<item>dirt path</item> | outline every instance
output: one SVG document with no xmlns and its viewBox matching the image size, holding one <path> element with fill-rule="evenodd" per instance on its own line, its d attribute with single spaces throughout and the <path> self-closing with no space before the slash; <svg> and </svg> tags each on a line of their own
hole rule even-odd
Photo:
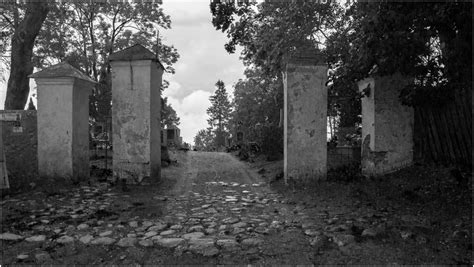
<svg viewBox="0 0 474 267">
<path fill-rule="evenodd" d="M 179 178 L 169 195 L 165 213 L 165 220 L 174 224 L 176 229 L 182 227 L 180 231 L 170 236 L 189 238 L 189 245 L 186 250 L 198 255 L 209 256 L 215 256 L 216 263 L 232 263 L 251 262 L 270 263 L 262 260 L 262 253 L 273 258 L 270 262 L 277 263 L 292 263 L 298 254 L 311 252 L 309 240 L 297 226 L 305 217 L 295 218 L 298 211 L 291 207 L 281 203 L 281 197 L 271 191 L 260 176 L 247 165 L 226 153 L 198 152 L 188 152 L 187 156 L 181 167 L 182 173 L 172 173 Z M 309 264 L 308 254 L 298 261 Z M 185 263 L 190 261 L 182 258 Z M 302 243 L 306 248 L 302 250 Z M 286 233 L 281 233 L 284 228 Z M 280 238 L 284 240 L 275 240 Z"/>
</svg>

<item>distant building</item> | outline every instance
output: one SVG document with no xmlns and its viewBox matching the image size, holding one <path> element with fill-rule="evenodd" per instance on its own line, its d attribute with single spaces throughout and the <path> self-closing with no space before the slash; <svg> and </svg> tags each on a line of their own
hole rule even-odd
<svg viewBox="0 0 474 267">
<path fill-rule="evenodd" d="M 172 127 L 167 127 L 166 132 L 166 141 L 168 146 L 171 146 L 180 147 L 182 143 L 182 139 L 180 135 L 180 130 L 179 128 L 175 126 L 170 126 Z"/>
<path fill-rule="evenodd" d="M 167 136 L 166 132 L 167 133 L 166 129 L 161 129 L 161 145 L 166 147 L 167 145 Z"/>
</svg>

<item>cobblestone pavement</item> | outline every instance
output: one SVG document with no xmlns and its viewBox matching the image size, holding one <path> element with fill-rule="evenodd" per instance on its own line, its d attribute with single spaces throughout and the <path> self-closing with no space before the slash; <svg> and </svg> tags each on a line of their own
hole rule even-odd
<svg viewBox="0 0 474 267">
<path fill-rule="evenodd" d="M 41 192 L 19 198 L 5 199 L 1 204 L 5 212 L 0 238 L 4 252 L 4 263 L 86 263 L 90 264 L 111 263 L 160 263 L 164 260 L 151 251 L 164 249 L 175 258 L 172 262 L 179 263 L 181 257 L 199 256 L 216 259 L 215 263 L 235 263 L 257 260 L 262 253 L 271 256 L 304 253 L 301 249 L 301 243 L 310 251 L 310 241 L 319 233 L 311 228 L 315 225 L 299 207 L 289 207 L 279 195 L 272 192 L 259 176 L 242 163 L 226 153 L 189 152 L 178 167 L 171 167 L 169 173 L 165 169 L 163 174 L 177 183 L 165 194 L 146 195 L 148 199 L 137 199 L 132 194 L 118 191 L 104 183 L 97 186 L 84 186 L 46 196 Z M 130 251 L 115 256 L 111 259 L 104 255 L 86 257 L 92 247 L 109 250 L 113 248 L 135 248 L 142 252 L 142 259 L 129 255 Z M 270 237 L 283 232 L 296 243 L 288 242 L 276 244 Z M 137 212 L 145 204 L 147 215 Z M 72 252 L 63 248 L 73 247 Z M 145 258 L 143 251 L 149 254 Z M 65 260 L 66 255 L 72 259 Z M 135 187 L 132 191 L 140 190 Z M 157 210 L 153 210 L 154 203 Z"/>
<path fill-rule="evenodd" d="M 112 187 L 106 183 L 63 189 L 36 190 L 31 193 L 3 199 L 0 203 L 2 223 L 0 242 L 2 249 L 1 264 L 85 264 L 89 265 L 112 264 L 237 264 L 241 263 L 276 264 L 311 264 L 326 263 L 338 264 L 365 263 L 378 264 L 460 262 L 456 261 L 444 261 L 447 256 L 434 243 L 450 241 L 433 239 L 434 229 L 420 217 L 407 214 L 396 214 L 397 206 L 380 208 L 375 207 L 369 202 L 353 201 L 336 183 L 334 193 L 327 194 L 310 203 L 294 202 L 277 193 L 249 166 L 226 153 L 189 152 L 180 154 L 179 164 L 163 169 L 163 183 L 158 188 L 144 184 L 130 187 L 131 192 L 122 192 L 119 187 Z M 453 233 L 453 238 L 464 238 L 469 234 L 459 230 Z"/>
</svg>

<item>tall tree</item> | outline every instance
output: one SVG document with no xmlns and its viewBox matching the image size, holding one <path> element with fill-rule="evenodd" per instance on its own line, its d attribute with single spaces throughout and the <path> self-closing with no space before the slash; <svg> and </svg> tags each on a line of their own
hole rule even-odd
<svg viewBox="0 0 474 267">
<path fill-rule="evenodd" d="M 225 86 L 224 81 L 218 80 L 215 84 L 217 88 L 214 95 L 210 96 L 211 106 L 207 109 L 207 113 L 209 116 L 208 123 L 213 130 L 215 134 L 216 138 L 216 145 L 219 147 L 225 145 L 225 137 L 228 136 L 230 113 L 231 115 L 231 106 Z"/>
<path fill-rule="evenodd" d="M 207 128 L 208 129 L 203 129 L 199 131 L 198 132 L 194 138 L 194 147 L 198 150 L 207 151 L 211 151 L 215 146 L 215 137 L 211 129 Z"/>
<path fill-rule="evenodd" d="M 180 123 L 180 119 L 177 114 L 176 112 L 171 105 L 167 102 L 168 98 L 166 97 L 161 99 L 161 127 L 163 128 L 166 126 L 170 127 L 173 126 L 178 126 Z"/>
<path fill-rule="evenodd" d="M 283 129 L 280 125 L 280 110 L 283 105 L 283 89 L 281 80 L 275 79 L 271 79 L 262 74 L 262 71 L 258 69 L 248 69 L 245 71 L 246 79 L 240 80 L 235 84 L 233 103 L 233 109 L 231 121 L 231 127 L 234 134 L 238 131 L 242 132 L 248 141 L 253 141 L 260 144 L 264 153 L 273 154 L 283 151 Z"/>
<path fill-rule="evenodd" d="M 2 39 L 6 40 L 10 37 L 11 41 L 11 50 L 10 73 L 7 88 L 7 92 L 5 102 L 5 109 L 24 109 L 28 98 L 29 90 L 29 80 L 28 76 L 33 72 L 33 65 L 32 60 L 34 43 L 47 16 L 49 11 L 48 3 L 39 1 L 28 1 L 26 5 L 10 4 L 2 4 L 1 8 L 3 20 L 11 27 L 10 33 L 14 33 L 12 36 L 4 36 Z M 5 45 L 1 45 L 3 51 L 7 50 Z"/>
</svg>

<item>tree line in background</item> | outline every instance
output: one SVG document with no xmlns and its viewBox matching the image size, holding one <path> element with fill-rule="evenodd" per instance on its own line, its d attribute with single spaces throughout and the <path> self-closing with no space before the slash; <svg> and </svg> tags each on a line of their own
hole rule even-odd
<svg viewBox="0 0 474 267">
<path fill-rule="evenodd" d="M 0 37 L 0 52 L 3 62 L 10 69 L 5 105 L 5 109 L 24 109 L 30 89 L 28 76 L 33 72 L 33 67 L 43 69 L 59 62 L 65 61 L 81 70 L 94 80 L 98 82 L 90 99 L 90 116 L 93 121 L 102 121 L 111 114 L 111 69 L 108 58 L 111 54 L 138 43 L 151 50 L 157 52 L 158 57 L 168 73 L 174 73 L 173 64 L 180 58 L 176 48 L 161 43 L 161 38 L 156 35 L 157 26 L 164 29 L 169 29 L 171 25 L 170 17 L 164 13 L 159 3 L 119 3 L 111 4 L 92 2 L 70 2 L 61 4 L 36 1 L 29 1 L 25 3 L 0 3 L 1 14 L 0 27 L 3 34 Z M 166 98 L 162 98 L 162 125 L 179 125 L 179 117 L 168 102 Z M 160 90 L 164 90 L 169 84 L 165 80 Z M 10 58 L 4 56 L 10 50 Z"/>
<path fill-rule="evenodd" d="M 237 45 L 243 48 L 241 58 L 246 67 L 245 78 L 235 84 L 233 107 L 229 128 L 231 132 L 238 128 L 250 140 L 258 142 L 265 152 L 282 151 L 283 142 L 280 116 L 283 100 L 282 72 L 287 61 L 296 51 L 307 48 L 316 48 L 323 55 L 328 68 L 328 113 L 330 125 L 334 127 L 358 127 L 361 122 L 361 96 L 356 82 L 372 75 L 390 75 L 397 73 L 414 78 L 412 83 L 404 88 L 399 96 L 402 103 L 416 107 L 430 105 L 434 107 L 452 99 L 454 91 L 470 88 L 472 77 L 472 3 L 459 1 L 431 3 L 415 2 L 408 3 L 394 2 L 367 2 L 353 1 L 342 4 L 332 0 L 322 4 L 315 1 L 265 1 L 261 3 L 244 3 L 237 5 L 223 1 L 212 1 L 210 8 L 214 28 L 226 34 L 229 40 L 224 49 L 233 54 Z M 213 131 L 203 131 L 199 134 L 204 137 Z"/>
<path fill-rule="evenodd" d="M 210 98 L 211 106 L 207 109 L 207 113 L 209 116 L 208 123 L 209 127 L 207 129 L 203 129 L 198 132 L 194 139 L 195 149 L 209 151 L 213 151 L 225 146 L 230 134 L 229 121 L 231 117 L 231 104 L 223 81 L 219 80 L 215 83 L 216 89 L 215 93 Z"/>
</svg>

